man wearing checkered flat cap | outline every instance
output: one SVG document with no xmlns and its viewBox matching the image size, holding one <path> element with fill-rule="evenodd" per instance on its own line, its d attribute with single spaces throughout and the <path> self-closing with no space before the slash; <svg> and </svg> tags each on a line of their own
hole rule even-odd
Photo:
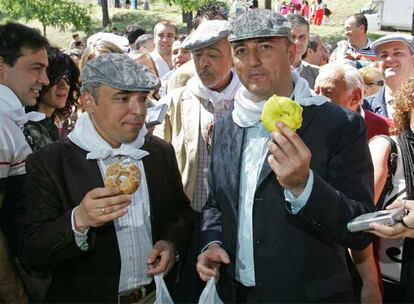
<svg viewBox="0 0 414 304">
<path fill-rule="evenodd" d="M 27 162 L 27 201 L 24 212 L 25 225 L 22 246 L 22 261 L 28 269 L 51 271 L 53 278 L 45 300 L 48 303 L 148 303 L 154 300 L 154 275 L 164 273 L 167 282 L 175 279 L 174 275 L 176 260 L 186 249 L 191 233 L 193 213 L 183 189 L 172 145 L 146 133 L 145 123 L 147 94 L 160 86 L 159 79 L 148 69 L 122 54 L 106 54 L 88 62 L 82 72 L 82 84 L 81 103 L 85 111 L 79 118 L 68 138 L 38 151 L 30 156 Z M 138 186 L 125 193 L 123 185 L 113 187 L 105 186 L 109 170 L 115 166 L 120 174 L 116 183 L 130 179 L 138 182 Z"/>
<path fill-rule="evenodd" d="M 290 25 L 284 17 L 269 10 L 258 9 L 247 12 L 234 21 L 228 39 L 231 45 L 235 71 L 243 85 L 236 94 L 232 114 L 215 124 L 212 139 L 212 150 L 209 173 L 209 197 L 202 213 L 202 252 L 198 257 L 197 270 L 203 281 L 215 276 L 218 280 L 218 293 L 224 302 L 250 303 L 265 302 L 277 303 L 298 302 L 355 302 L 355 297 L 345 257 L 345 248 L 362 249 L 369 245 L 371 238 L 365 234 L 353 234 L 347 231 L 347 223 L 359 215 L 373 210 L 373 169 L 366 138 L 366 127 L 361 117 L 330 102 L 324 97 L 311 97 L 309 86 L 290 66 L 295 56 L 295 46 L 291 40 Z M 268 132 L 261 123 L 261 115 L 265 102 L 273 95 L 288 97 L 304 108 L 301 127 L 295 132 L 282 122 L 277 122 L 276 126 L 280 132 Z"/>
</svg>

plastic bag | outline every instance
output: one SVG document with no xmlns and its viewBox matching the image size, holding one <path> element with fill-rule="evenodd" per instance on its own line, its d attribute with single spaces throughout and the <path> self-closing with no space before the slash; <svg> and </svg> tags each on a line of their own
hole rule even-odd
<svg viewBox="0 0 414 304">
<path fill-rule="evenodd" d="M 215 281 L 215 277 L 212 277 L 207 283 L 199 299 L 199 304 L 223 304 L 223 302 L 219 297 L 216 288 Z"/>
<path fill-rule="evenodd" d="M 174 304 L 174 303 L 170 295 L 166 285 L 163 278 L 163 273 L 154 276 L 154 278 L 156 286 L 156 298 L 154 304 Z"/>
</svg>

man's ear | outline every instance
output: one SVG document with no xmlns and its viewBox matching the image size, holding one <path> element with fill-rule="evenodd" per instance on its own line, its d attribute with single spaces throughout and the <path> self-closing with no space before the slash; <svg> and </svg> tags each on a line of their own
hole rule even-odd
<svg viewBox="0 0 414 304">
<path fill-rule="evenodd" d="M 357 87 L 356 87 L 352 90 L 350 106 L 351 108 L 356 110 L 361 103 L 363 101 L 361 100 L 363 95 L 361 88 Z"/>
<path fill-rule="evenodd" d="M 81 94 L 80 99 L 81 106 L 84 111 L 86 111 L 91 114 L 93 111 L 96 105 L 95 99 L 90 93 L 86 92 L 85 92 Z"/>
<path fill-rule="evenodd" d="M 294 61 L 295 63 L 296 53 L 296 47 L 295 43 L 291 42 L 287 49 L 289 57 L 290 63 L 290 65 L 293 65 Z"/>
</svg>

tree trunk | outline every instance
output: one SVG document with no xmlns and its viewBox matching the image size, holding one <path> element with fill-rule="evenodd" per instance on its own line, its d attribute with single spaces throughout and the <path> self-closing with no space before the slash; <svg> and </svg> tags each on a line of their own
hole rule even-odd
<svg viewBox="0 0 414 304">
<path fill-rule="evenodd" d="M 109 17 L 108 6 L 108 1 L 106 0 L 101 0 L 102 12 L 102 26 L 105 27 L 107 26 L 110 21 Z"/>
<path fill-rule="evenodd" d="M 265 9 L 271 9 L 271 5 L 272 1 L 270 0 L 265 0 Z"/>
<path fill-rule="evenodd" d="M 46 25 L 44 24 L 42 24 L 43 30 L 43 34 L 45 38 L 46 36 Z"/>
<path fill-rule="evenodd" d="M 192 12 L 190 11 L 188 12 L 182 11 L 182 19 L 183 23 L 186 23 L 187 27 L 187 34 L 189 34 L 191 32 L 192 28 L 192 18 L 193 20 Z"/>
<path fill-rule="evenodd" d="M 115 0 L 114 3 L 114 7 L 116 8 L 120 8 L 121 7 L 120 2 L 120 0 Z"/>
</svg>

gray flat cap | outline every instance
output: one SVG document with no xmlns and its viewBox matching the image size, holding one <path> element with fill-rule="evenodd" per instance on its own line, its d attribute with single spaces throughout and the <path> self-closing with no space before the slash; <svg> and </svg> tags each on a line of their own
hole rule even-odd
<svg viewBox="0 0 414 304">
<path fill-rule="evenodd" d="M 405 44 L 412 50 L 410 51 L 414 51 L 413 41 L 413 37 L 409 35 L 395 34 L 391 34 L 382 37 L 374 41 L 372 45 L 372 48 L 377 55 L 379 51 L 379 47 L 387 43 L 392 42 L 400 42 Z"/>
<path fill-rule="evenodd" d="M 231 32 L 228 38 L 230 42 L 255 38 L 276 37 L 286 37 L 291 41 L 291 26 L 287 19 L 273 11 L 266 9 L 253 9 L 255 10 L 250 10 L 240 16 L 231 23 Z"/>
<path fill-rule="evenodd" d="M 149 70 L 146 66 L 136 63 L 130 58 L 124 54 L 111 53 L 109 54 L 104 54 L 94 59 L 87 62 L 82 71 L 82 84 L 85 85 L 91 83 L 95 83 L 104 84 L 117 89 L 127 91 L 150 91 L 160 87 L 160 81 L 156 75 Z"/>
<path fill-rule="evenodd" d="M 221 39 L 225 38 L 229 35 L 230 31 L 230 23 L 225 20 L 206 20 L 199 25 L 197 29 L 190 34 L 183 42 L 182 47 L 188 50 L 192 51 L 206 47 L 213 44 L 217 42 Z"/>
</svg>

